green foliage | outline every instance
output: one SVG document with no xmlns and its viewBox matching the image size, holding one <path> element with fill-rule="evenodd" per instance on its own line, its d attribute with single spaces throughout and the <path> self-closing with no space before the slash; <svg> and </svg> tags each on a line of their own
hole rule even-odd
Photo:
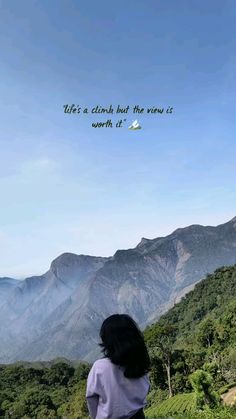
<svg viewBox="0 0 236 419">
<path fill-rule="evenodd" d="M 168 391 L 166 390 L 156 389 L 152 389 L 147 396 L 147 404 L 146 408 L 154 407 L 159 405 L 162 402 L 168 398 Z"/>
<path fill-rule="evenodd" d="M 211 408 L 216 406 L 219 402 L 219 398 L 216 393 L 217 392 L 214 392 L 212 384 L 213 384 L 213 379 L 211 375 L 205 371 L 201 370 L 196 370 L 195 372 L 191 374 L 190 379 L 192 386 L 195 391 L 196 399 L 196 406 L 199 410 L 203 408 L 205 404 L 209 405 Z"/>
<path fill-rule="evenodd" d="M 194 412 L 196 408 L 195 396 L 192 392 L 187 394 L 179 394 L 168 399 L 164 401 L 157 406 L 153 407 L 151 407 L 144 412 L 147 417 L 151 417 L 155 415 L 159 418 L 162 415 L 167 415 L 167 414 L 190 412 Z"/>
<path fill-rule="evenodd" d="M 167 383 L 168 381 L 169 394 L 170 398 L 173 394 L 173 390 L 171 378 L 171 366 L 174 355 L 173 347 L 175 340 L 177 331 L 176 327 L 170 324 L 160 321 L 154 325 L 152 329 L 147 329 L 145 335 L 146 341 L 149 347 L 152 357 L 159 361 L 162 365 L 162 369 L 166 371 Z"/>
<path fill-rule="evenodd" d="M 166 365 L 166 359 L 169 355 L 170 365 L 171 385 L 174 394 L 190 390 L 189 375 L 198 369 L 206 370 L 213 376 L 215 390 L 219 389 L 224 385 L 236 381 L 236 265 L 220 268 L 196 285 L 194 290 L 189 293 L 176 305 L 160 318 L 158 322 L 147 327 L 144 332 L 144 337 L 148 347 L 150 355 L 154 358 L 154 352 L 159 361 L 152 362 L 151 377 L 154 385 L 165 389 L 168 385 L 167 376 L 163 372 L 160 365 Z M 165 332 L 169 327 L 173 332 L 166 336 Z"/>
<path fill-rule="evenodd" d="M 229 390 L 234 387 L 236 387 L 236 382 L 235 382 L 228 384 L 219 389 L 219 394 L 223 394 L 227 392 Z"/>
<path fill-rule="evenodd" d="M 218 366 L 216 362 L 206 362 L 203 366 L 203 370 L 209 373 L 213 378 L 213 379 L 217 377 L 218 371 Z"/>
<path fill-rule="evenodd" d="M 92 367 L 88 364 L 84 363 L 80 363 L 76 368 L 75 371 L 74 376 L 78 381 L 82 380 L 87 379 L 89 372 L 91 368 Z"/>
<path fill-rule="evenodd" d="M 220 365 L 222 372 L 223 376 L 224 376 L 227 383 L 235 382 L 236 380 L 236 341 L 235 344 L 227 347 L 222 353 L 222 355 Z"/>
<path fill-rule="evenodd" d="M 47 384 L 50 385 L 56 384 L 63 385 L 67 385 L 71 377 L 73 377 L 75 369 L 63 362 L 59 362 L 59 363 L 52 365 L 51 368 L 47 368 L 42 377 L 42 381 Z"/>
<path fill-rule="evenodd" d="M 8 365 L 0 367 L 0 417 L 4 418 L 23 419 L 46 419 L 55 418 L 59 419 L 66 418 L 76 419 L 88 417 L 87 405 L 85 396 L 86 386 L 86 379 L 90 366 L 86 363 L 80 363 L 75 368 L 64 362 L 60 361 L 52 364 L 50 368 L 46 367 L 34 368 L 21 365 Z"/>
<path fill-rule="evenodd" d="M 89 414 L 87 406 L 85 394 L 86 392 L 86 381 L 84 380 L 77 384 L 74 388 L 73 394 L 71 396 L 67 402 L 61 405 L 58 411 L 59 417 L 64 416 L 69 419 L 77 419 L 82 418 L 84 419 L 89 418 Z"/>
<path fill-rule="evenodd" d="M 215 419 L 236 418 L 236 412 L 227 407 L 219 406 L 220 400 L 219 395 L 231 388 L 236 381 L 236 265 L 217 269 L 212 275 L 208 274 L 206 279 L 197 284 L 194 290 L 187 294 L 183 299 L 164 315 L 160 319 L 157 323 L 148 326 L 144 332 L 144 337 L 150 353 L 152 369 L 150 375 L 153 391 L 148 399 L 146 414 L 147 418 L 177 418 L 188 418 Z M 170 366 L 171 384 L 173 392 L 176 396 L 161 402 L 161 397 L 168 387 L 168 382 L 164 367 L 169 354 Z M 165 331 L 172 328 L 173 332 L 166 336 Z M 180 406 L 181 401 L 186 400 L 186 405 Z M 191 383 L 195 391 L 191 396 Z M 188 408 L 193 409 L 191 413 L 187 413 Z M 161 394 L 155 393 L 159 387 Z M 192 404 L 189 402 L 192 396 Z"/>
<path fill-rule="evenodd" d="M 38 416 L 42 410 L 54 410 L 54 406 L 48 392 L 39 388 L 29 388 L 25 390 L 25 391 L 10 407 L 6 413 L 6 417 L 17 418 L 23 417 L 24 415 L 28 415 L 33 418 Z"/>
<path fill-rule="evenodd" d="M 164 369 L 164 367 L 162 361 L 159 357 L 151 355 L 150 357 L 151 365 L 151 371 L 149 372 L 149 376 L 151 384 L 152 389 L 165 389 L 166 387 L 166 375 Z"/>
<path fill-rule="evenodd" d="M 177 413 L 158 414 L 154 412 L 146 414 L 146 419 L 235 419 L 236 417 L 236 410 L 228 408 L 224 408 L 210 409 L 208 408 L 202 411 L 183 412 Z"/>
<path fill-rule="evenodd" d="M 205 348 L 208 347 L 212 346 L 213 343 L 215 338 L 215 325 L 212 319 L 210 318 L 204 318 L 200 323 L 197 332 L 197 340 L 200 345 Z"/>
</svg>

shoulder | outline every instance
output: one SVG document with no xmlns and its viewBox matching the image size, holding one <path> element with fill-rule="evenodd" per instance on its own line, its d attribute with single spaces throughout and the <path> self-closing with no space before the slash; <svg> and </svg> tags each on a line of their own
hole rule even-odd
<svg viewBox="0 0 236 419">
<path fill-rule="evenodd" d="M 110 359 L 111 358 L 105 357 L 97 359 L 94 363 L 99 364 L 107 364 L 112 363 Z"/>
<path fill-rule="evenodd" d="M 113 365 L 110 359 L 108 358 L 101 358 L 97 360 L 93 363 L 93 368 L 96 369 L 103 369 L 110 368 L 112 364 Z"/>
<path fill-rule="evenodd" d="M 104 377 L 105 376 L 110 375 L 111 367 L 111 361 L 108 359 L 103 358 L 95 361 L 92 366 L 89 373 L 88 378 L 89 381 L 101 381 Z"/>
<path fill-rule="evenodd" d="M 108 358 L 102 358 L 95 361 L 92 367 L 92 370 L 98 374 L 100 373 L 103 375 L 107 373 L 108 375 L 116 373 L 116 370 L 120 368 L 122 368 L 112 363 L 112 361 Z"/>
</svg>

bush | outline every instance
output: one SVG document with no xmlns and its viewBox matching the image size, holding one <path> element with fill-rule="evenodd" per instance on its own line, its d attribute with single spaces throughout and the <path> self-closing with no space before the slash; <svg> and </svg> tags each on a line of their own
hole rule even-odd
<svg viewBox="0 0 236 419">
<path fill-rule="evenodd" d="M 205 371 L 201 370 L 197 370 L 189 376 L 190 380 L 190 381 L 194 390 L 195 390 L 196 400 L 196 408 L 201 409 L 205 406 L 203 405 L 208 405 L 212 408 L 216 406 L 219 402 L 219 397 L 212 387 L 213 380 L 211 375 Z"/>
</svg>

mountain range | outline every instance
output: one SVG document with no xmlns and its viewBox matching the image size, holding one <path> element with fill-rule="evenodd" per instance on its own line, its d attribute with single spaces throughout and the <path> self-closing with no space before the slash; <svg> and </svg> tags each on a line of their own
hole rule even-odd
<svg viewBox="0 0 236 419">
<path fill-rule="evenodd" d="M 58 357 L 65 357 L 69 359 L 79 359 L 92 362 L 102 355 L 99 346 L 99 330 L 103 319 L 114 313 L 128 313 L 136 320 L 142 329 L 156 320 L 178 301 L 202 279 L 219 267 L 236 264 L 236 216 L 232 220 L 217 226 L 191 225 L 184 228 L 179 228 L 169 235 L 152 239 L 143 238 L 135 248 L 126 250 L 119 250 L 111 257 L 99 257 L 64 253 L 54 260 L 46 273 L 40 276 L 33 276 L 20 281 L 9 278 L 0 278 L 0 363 L 8 363 L 20 360 L 31 361 L 41 360 L 46 361 Z"/>
</svg>

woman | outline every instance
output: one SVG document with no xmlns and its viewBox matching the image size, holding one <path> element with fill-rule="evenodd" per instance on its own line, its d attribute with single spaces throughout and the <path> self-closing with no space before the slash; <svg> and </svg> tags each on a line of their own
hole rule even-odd
<svg viewBox="0 0 236 419">
<path fill-rule="evenodd" d="M 100 337 L 103 342 L 99 344 L 103 349 L 104 357 L 95 361 L 89 373 L 87 381 L 86 398 L 91 419 L 128 419 L 133 418 L 137 419 L 145 418 L 143 408 L 146 404 L 146 396 L 150 389 L 150 381 L 147 373 L 150 369 L 150 360 L 143 336 L 135 321 L 128 314 L 114 314 L 104 320 L 100 332 Z"/>
</svg>

